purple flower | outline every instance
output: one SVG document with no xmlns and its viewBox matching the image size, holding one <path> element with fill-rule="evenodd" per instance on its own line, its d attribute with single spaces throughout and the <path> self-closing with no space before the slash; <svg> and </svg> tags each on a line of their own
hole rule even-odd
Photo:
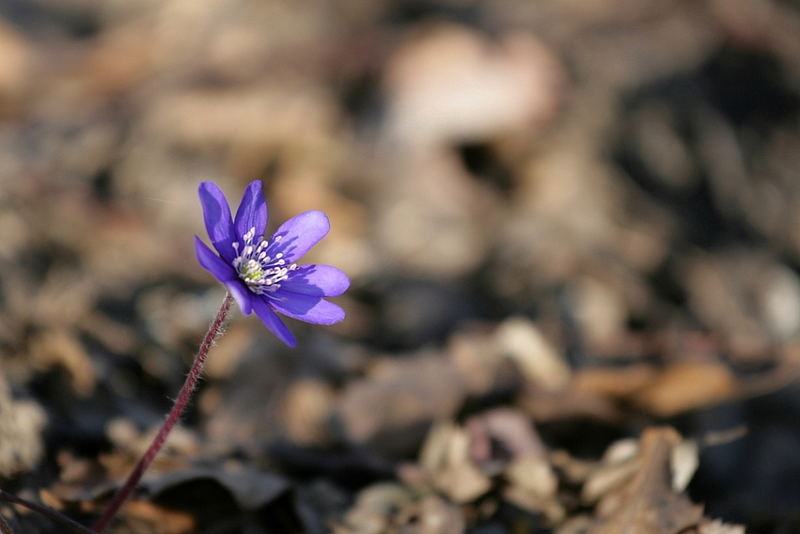
<svg viewBox="0 0 800 534">
<path fill-rule="evenodd" d="M 343 272 L 333 266 L 308 264 L 299 265 L 295 262 L 328 233 L 330 227 L 328 217 L 322 211 L 309 211 L 295 216 L 280 226 L 272 237 L 266 240 L 263 236 L 267 223 L 268 215 L 260 181 L 253 181 L 246 188 L 240 205 L 233 220 L 226 198 L 219 187 L 212 182 L 202 182 L 199 187 L 199 195 L 204 214 L 205 226 L 217 255 L 196 236 L 195 247 L 198 262 L 222 283 L 236 300 L 243 314 L 254 312 L 266 326 L 286 344 L 293 347 L 296 343 L 294 336 L 275 312 L 310 323 L 330 325 L 344 319 L 345 313 L 340 307 L 322 298 L 340 295 L 349 287 L 349 279 Z"/>
</svg>

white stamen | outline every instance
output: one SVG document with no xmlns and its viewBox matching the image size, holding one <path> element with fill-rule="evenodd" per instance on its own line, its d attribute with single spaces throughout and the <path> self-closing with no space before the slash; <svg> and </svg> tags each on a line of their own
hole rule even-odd
<svg viewBox="0 0 800 534">
<path fill-rule="evenodd" d="M 253 226 L 242 237 L 240 242 L 235 242 L 231 245 L 238 254 L 231 263 L 239 277 L 248 287 L 253 292 L 260 295 L 277 291 L 281 287 L 280 283 L 289 278 L 289 272 L 297 269 L 297 264 L 286 265 L 283 253 L 278 253 L 271 257 L 267 253 L 270 243 L 261 236 L 254 244 L 256 230 Z M 279 242 L 283 236 L 274 236 L 272 243 Z"/>
</svg>

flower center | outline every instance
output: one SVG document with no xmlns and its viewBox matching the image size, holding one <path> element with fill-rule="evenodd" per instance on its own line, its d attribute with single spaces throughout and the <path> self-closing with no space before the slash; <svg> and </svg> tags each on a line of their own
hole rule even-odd
<svg viewBox="0 0 800 534">
<path fill-rule="evenodd" d="M 289 277 L 289 273 L 297 268 L 297 263 L 287 265 L 282 253 L 278 253 L 271 257 L 267 253 L 269 246 L 279 241 L 282 236 L 273 236 L 272 243 L 260 236 L 254 244 L 256 229 L 252 228 L 242 236 L 242 243 L 234 242 L 232 245 L 237 254 L 232 263 L 239 277 L 248 287 L 252 292 L 261 295 L 273 292 L 280 288 L 280 283 Z"/>
</svg>

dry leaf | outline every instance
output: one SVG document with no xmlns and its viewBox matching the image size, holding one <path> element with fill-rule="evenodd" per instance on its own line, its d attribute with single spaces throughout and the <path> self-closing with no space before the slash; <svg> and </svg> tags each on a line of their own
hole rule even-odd
<svg viewBox="0 0 800 534">
<path fill-rule="evenodd" d="M 546 450 L 531 422 L 521 411 L 506 408 L 495 408 L 471 417 L 466 421 L 465 427 L 471 439 L 470 452 L 471 458 L 480 463 L 491 461 L 493 454 L 493 444 L 499 444 L 503 449 L 503 455 L 508 454 L 513 459 L 524 456 L 533 455 L 546 456 Z"/>
<path fill-rule="evenodd" d="M 575 388 L 567 388 L 556 391 L 550 391 L 529 384 L 518 397 L 518 404 L 537 422 L 555 421 L 576 418 L 586 418 L 609 422 L 616 422 L 623 419 L 623 413 L 611 399 L 585 392 Z"/>
<path fill-rule="evenodd" d="M 46 330 L 31 341 L 30 351 L 36 365 L 42 369 L 48 369 L 58 365 L 62 366 L 68 373 L 73 388 L 80 396 L 88 396 L 93 392 L 96 382 L 96 371 L 89 356 L 81 343 L 72 332 L 62 329 Z"/>
<path fill-rule="evenodd" d="M 685 491 L 699 465 L 699 448 L 697 443 L 692 440 L 683 440 L 673 448 L 670 458 L 670 464 L 672 475 L 672 488 L 677 492 Z"/>
<path fill-rule="evenodd" d="M 543 454 L 532 453 L 512 461 L 505 470 L 505 475 L 509 483 L 508 487 L 504 489 L 503 496 L 510 502 L 530 512 L 542 513 L 550 524 L 556 524 L 562 521 L 566 515 L 566 511 L 563 505 L 559 502 L 557 494 L 558 486 L 558 480 L 547 457 Z"/>
<path fill-rule="evenodd" d="M 548 390 L 558 390 L 564 388 L 570 379 L 570 370 L 563 358 L 546 339 L 532 322 L 523 318 L 516 317 L 508 319 L 499 326 L 495 336 L 498 351 L 514 361 L 520 368 L 526 378 Z"/>
<path fill-rule="evenodd" d="M 417 534 L 460 534 L 464 532 L 466 524 L 463 512 L 456 506 L 435 495 L 429 495 L 424 497 L 413 506 L 409 506 L 398 515 L 397 522 L 401 530 L 410 530 Z"/>
<path fill-rule="evenodd" d="M 31 469 L 37 465 L 43 453 L 43 446 L 41 433 L 47 421 L 47 416 L 39 405 L 32 401 L 15 401 L 11 396 L 1 371 L 0 374 L 0 475 L 9 477 Z"/>
<path fill-rule="evenodd" d="M 633 478 L 621 492 L 616 510 L 589 531 L 592 534 L 629 534 L 644 532 L 655 534 L 677 534 L 700 523 L 702 516 L 702 507 L 694 505 L 684 496 L 676 493 L 672 488 L 669 464 L 672 451 L 680 442 L 680 436 L 672 428 L 649 428 L 642 434 L 639 458 L 639 467 Z"/>
<path fill-rule="evenodd" d="M 435 495 L 426 495 L 420 498 L 406 488 L 393 483 L 383 483 L 370 486 L 360 492 L 353 507 L 346 514 L 344 520 L 333 529 L 334 534 L 400 534 L 404 533 L 423 534 L 459 534 L 465 531 L 466 521 L 460 508 Z"/>
<path fill-rule="evenodd" d="M 527 33 L 505 34 L 495 41 L 487 40 L 478 32 L 462 26 L 440 24 L 420 33 L 399 49 L 387 66 L 386 85 L 392 101 L 392 133 L 403 141 L 424 146 L 456 140 L 470 140 L 494 135 L 510 130 L 524 129 L 539 124 L 549 118 L 555 110 L 560 99 L 558 88 L 561 82 L 560 66 L 548 48 Z"/>
<path fill-rule="evenodd" d="M 0 516 L 0 533 L 5 534 L 15 534 L 14 531 L 10 525 L 1 514 Z"/>
<path fill-rule="evenodd" d="M 427 473 L 434 487 L 447 495 L 454 501 L 460 503 L 472 501 L 489 490 L 491 486 L 491 479 L 481 471 L 470 456 L 470 439 L 468 433 L 451 422 L 440 422 L 432 428 L 422 448 L 420 455 L 420 465 Z"/>
<path fill-rule="evenodd" d="M 391 454 L 413 449 L 419 443 L 420 435 L 431 421 L 453 415 L 464 399 L 466 389 L 458 372 L 451 363 L 437 356 L 420 356 L 401 360 L 386 360 L 376 367 L 367 379 L 352 382 L 339 398 L 335 413 L 341 420 L 348 437 L 357 442 L 368 442 L 374 447 Z"/>
<path fill-rule="evenodd" d="M 572 386 L 580 390 L 591 394 L 615 398 L 628 398 L 650 384 L 657 375 L 657 369 L 653 366 L 645 364 L 633 364 L 622 367 L 606 368 L 586 368 L 576 371 L 573 379 Z"/>
<path fill-rule="evenodd" d="M 188 534 L 196 532 L 197 527 L 195 519 L 188 513 L 179 511 L 171 510 L 148 501 L 136 500 L 127 503 L 122 511 L 123 516 L 130 521 L 140 521 L 148 525 L 153 534 Z"/>
<path fill-rule="evenodd" d="M 654 381 L 637 394 L 633 400 L 644 409 L 661 416 L 667 416 L 716 403 L 728 398 L 738 390 L 737 380 L 722 362 L 688 362 L 673 363 L 656 376 Z"/>
<path fill-rule="evenodd" d="M 297 443 L 307 445 L 324 443 L 328 437 L 327 420 L 330 412 L 330 408 L 335 402 L 336 397 L 332 388 L 321 380 L 301 379 L 290 384 L 282 402 L 282 416 L 288 437 Z"/>
<path fill-rule="evenodd" d="M 356 499 L 355 505 L 351 508 L 345 516 L 343 522 L 334 529 L 335 534 L 382 534 L 390 531 L 390 523 L 395 512 L 406 507 L 414 498 L 408 489 L 393 483 L 382 483 L 370 486 L 360 491 Z"/>
<path fill-rule="evenodd" d="M 700 526 L 698 530 L 698 534 L 745 534 L 746 531 L 744 526 L 736 525 L 726 524 L 718 520 L 714 520 L 712 521 L 704 521 Z"/>
</svg>

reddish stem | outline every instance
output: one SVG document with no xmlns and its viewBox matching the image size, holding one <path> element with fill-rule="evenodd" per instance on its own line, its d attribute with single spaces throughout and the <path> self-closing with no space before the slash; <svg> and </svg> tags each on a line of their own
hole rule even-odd
<svg viewBox="0 0 800 534">
<path fill-rule="evenodd" d="M 144 473 L 155 458 L 173 427 L 179 420 L 196 387 L 209 351 L 217 337 L 222 333 L 222 327 L 231 305 L 232 299 L 231 295 L 227 294 L 221 307 L 204 338 L 201 344 L 192 366 L 172 408 L 151 444 L 121 488 L 116 494 L 98 521 L 94 524 L 93 529 L 98 533 L 102 532 L 116 515 L 119 509 L 137 486 Z"/>
<path fill-rule="evenodd" d="M 80 534 L 96 534 L 94 531 L 69 518 L 56 510 L 36 503 L 31 502 L 0 490 L 0 501 L 6 502 L 22 506 L 30 510 L 67 526 L 74 532 Z M 0 516 L 0 521 L 12 532 L 9 525 Z"/>
</svg>

